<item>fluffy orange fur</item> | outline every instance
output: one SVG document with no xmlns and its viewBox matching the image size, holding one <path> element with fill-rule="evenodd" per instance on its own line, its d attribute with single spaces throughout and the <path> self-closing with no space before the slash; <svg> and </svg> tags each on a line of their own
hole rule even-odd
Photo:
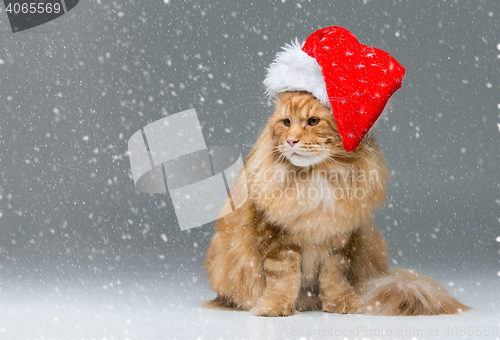
<svg viewBox="0 0 500 340">
<path fill-rule="evenodd" d="M 249 199 L 236 212 L 219 219 L 206 259 L 206 268 L 210 285 L 218 294 L 216 299 L 207 303 L 207 307 L 249 310 L 260 316 L 289 316 L 299 311 L 318 310 L 334 313 L 363 313 L 381 315 L 429 315 L 458 313 L 470 309 L 453 298 L 433 280 L 408 270 L 388 271 L 386 243 L 373 222 L 373 212 L 384 201 L 389 173 L 374 136 L 370 133 L 353 153 L 344 151 L 331 111 L 308 92 L 284 92 L 276 102 L 275 111 L 245 162 L 246 185 L 241 179 L 236 181 L 232 192 L 248 189 Z"/>
</svg>

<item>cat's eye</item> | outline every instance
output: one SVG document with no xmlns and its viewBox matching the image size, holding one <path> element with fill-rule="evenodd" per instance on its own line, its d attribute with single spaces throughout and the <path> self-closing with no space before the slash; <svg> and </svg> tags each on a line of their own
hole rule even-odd
<svg viewBox="0 0 500 340">
<path fill-rule="evenodd" d="M 290 119 L 284 119 L 284 121 L 283 121 L 285 125 L 285 126 L 289 127 L 291 123 Z"/>
<path fill-rule="evenodd" d="M 317 125 L 320 120 L 318 117 L 317 117 L 314 116 L 310 118 L 308 122 L 308 125 L 314 126 Z"/>
</svg>

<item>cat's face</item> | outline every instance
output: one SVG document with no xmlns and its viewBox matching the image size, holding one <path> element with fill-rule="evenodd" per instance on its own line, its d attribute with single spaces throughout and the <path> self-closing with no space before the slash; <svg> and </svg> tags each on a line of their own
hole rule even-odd
<svg viewBox="0 0 500 340">
<path fill-rule="evenodd" d="M 276 109 L 273 115 L 270 119 L 270 127 L 273 138 L 274 145 L 279 154 L 294 165 L 300 167 L 305 167 L 328 161 L 337 156 L 346 155 L 347 153 L 342 146 L 340 136 L 332 114 L 328 108 L 324 106 L 313 96 L 306 92 L 283 92 L 276 104 Z"/>
</svg>

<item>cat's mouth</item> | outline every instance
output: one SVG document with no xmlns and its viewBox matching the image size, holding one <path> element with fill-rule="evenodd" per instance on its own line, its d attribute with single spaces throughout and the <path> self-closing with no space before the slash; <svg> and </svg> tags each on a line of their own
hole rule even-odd
<svg viewBox="0 0 500 340">
<path fill-rule="evenodd" d="M 287 158 L 293 165 L 302 167 L 312 165 L 318 162 L 318 157 L 313 156 L 299 153 L 293 150 L 291 150 L 291 152 L 287 155 L 286 156 Z"/>
<path fill-rule="evenodd" d="M 310 156 L 297 153 L 298 152 L 293 151 L 291 155 L 289 156 L 292 157 L 308 158 L 310 158 Z"/>
</svg>

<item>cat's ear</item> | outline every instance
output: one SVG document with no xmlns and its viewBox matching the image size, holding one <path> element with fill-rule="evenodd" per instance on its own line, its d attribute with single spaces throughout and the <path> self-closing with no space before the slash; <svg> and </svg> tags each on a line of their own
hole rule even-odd
<svg viewBox="0 0 500 340">
<path fill-rule="evenodd" d="M 293 94 L 293 93 L 288 91 L 284 91 L 277 94 L 277 100 L 281 101 L 285 101 L 289 100 L 289 99 Z"/>
<path fill-rule="evenodd" d="M 280 109 L 286 109 L 286 103 L 289 101 L 291 94 L 290 92 L 281 92 L 277 94 L 276 97 L 273 101 L 275 112 Z"/>
</svg>

